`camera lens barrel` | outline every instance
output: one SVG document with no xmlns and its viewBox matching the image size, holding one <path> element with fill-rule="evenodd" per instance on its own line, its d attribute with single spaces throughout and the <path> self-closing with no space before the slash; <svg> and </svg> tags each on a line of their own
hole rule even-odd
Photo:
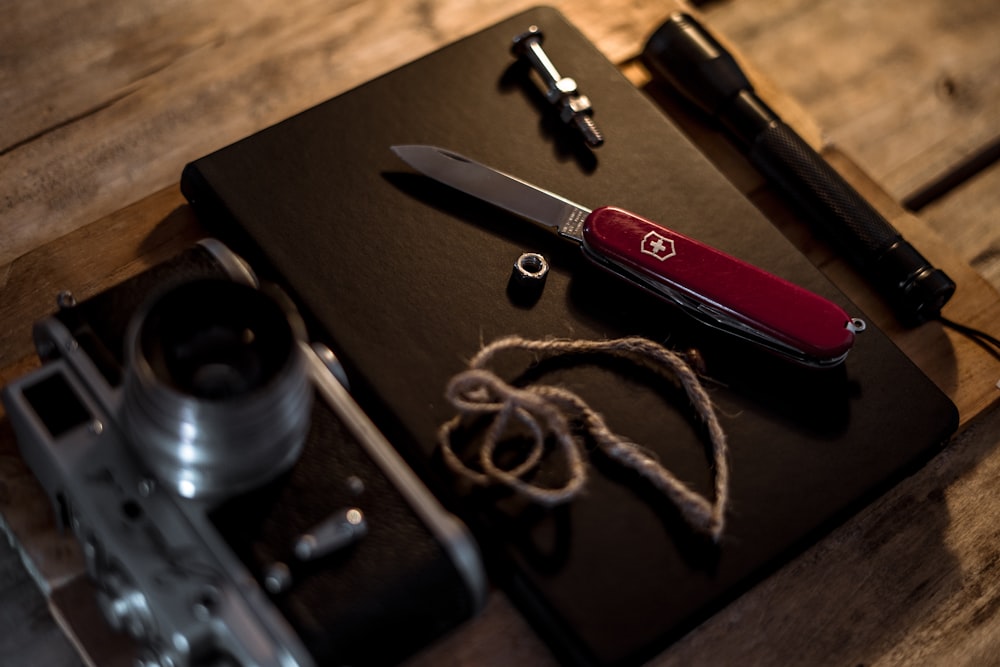
<svg viewBox="0 0 1000 667">
<path fill-rule="evenodd" d="M 301 323 L 268 295 L 248 285 L 222 280 L 209 279 L 187 282 L 155 298 L 140 308 L 128 327 L 125 344 L 125 371 L 121 421 L 134 448 L 151 472 L 185 498 L 210 498 L 235 493 L 264 483 L 287 469 L 299 456 L 308 431 L 312 402 L 312 388 L 299 342 L 304 339 Z"/>
</svg>

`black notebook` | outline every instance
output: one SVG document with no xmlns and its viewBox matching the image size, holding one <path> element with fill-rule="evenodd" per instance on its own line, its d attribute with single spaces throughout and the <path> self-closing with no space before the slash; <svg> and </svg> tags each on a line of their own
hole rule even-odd
<svg viewBox="0 0 1000 667">
<path fill-rule="evenodd" d="M 207 226 L 290 292 L 306 313 L 314 332 L 340 357 L 359 403 L 448 506 L 470 523 L 492 573 L 563 661 L 602 664 L 634 663 L 649 657 L 930 456 L 956 428 L 958 414 L 949 400 L 874 326 L 861 334 L 843 366 L 824 372 L 800 368 L 697 324 L 676 310 L 596 269 L 562 238 L 414 173 L 390 151 L 391 144 L 434 144 L 469 156 L 592 208 L 616 204 L 733 254 L 836 301 L 852 315 L 864 315 L 830 284 L 579 31 L 553 9 L 539 8 L 511 18 L 188 165 L 181 186 Z M 678 350 L 697 350 L 731 450 L 731 502 L 725 532 L 717 545 L 690 530 L 672 505 L 638 477 L 588 450 L 590 479 L 582 496 L 558 509 L 542 509 L 499 492 L 470 490 L 442 466 L 436 432 L 454 413 L 442 397 L 447 382 L 484 343 L 511 333 L 528 338 L 606 339 L 636 334 Z M 514 381 L 562 385 L 578 393 L 617 431 L 650 450 L 683 481 L 711 496 L 712 480 L 706 438 L 679 389 L 633 367 L 584 356 L 531 365 L 532 358 L 512 356 L 500 370 Z M 543 28 L 547 53 L 590 99 L 607 142 L 593 152 L 558 117 L 529 71 L 509 54 L 511 39 L 534 24 Z M 551 267 L 546 283 L 533 302 L 514 298 L 507 288 L 514 261 L 526 251 L 542 253 Z"/>
</svg>

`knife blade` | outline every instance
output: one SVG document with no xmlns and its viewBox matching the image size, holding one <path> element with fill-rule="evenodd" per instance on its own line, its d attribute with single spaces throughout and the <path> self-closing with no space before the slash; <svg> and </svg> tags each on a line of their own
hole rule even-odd
<svg viewBox="0 0 1000 667">
<path fill-rule="evenodd" d="M 854 344 L 855 334 L 865 329 L 864 321 L 849 316 L 840 306 L 825 298 L 733 256 L 621 208 L 606 205 L 592 210 L 565 198 L 452 151 L 429 145 L 394 145 L 391 150 L 413 168 L 434 179 L 550 229 L 577 244 L 593 263 L 683 309 L 702 323 L 747 340 L 798 363 L 816 367 L 829 367 L 841 364 Z"/>
</svg>

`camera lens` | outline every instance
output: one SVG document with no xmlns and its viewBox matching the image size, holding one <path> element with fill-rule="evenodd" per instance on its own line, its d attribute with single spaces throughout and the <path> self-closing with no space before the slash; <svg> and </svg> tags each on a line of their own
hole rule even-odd
<svg viewBox="0 0 1000 667">
<path fill-rule="evenodd" d="M 252 290 L 230 290 L 226 283 L 200 284 L 197 289 L 178 290 L 165 297 L 148 315 L 139 343 L 155 374 L 177 390 L 201 398 L 215 400 L 247 394 L 266 385 L 279 371 L 294 348 L 290 329 L 272 307 L 262 307 L 257 302 L 259 294 Z"/>
<path fill-rule="evenodd" d="M 121 419 L 132 445 L 155 474 L 184 497 L 202 497 L 233 493 L 260 484 L 287 468 L 298 456 L 308 428 L 312 393 L 299 344 L 302 336 L 278 302 L 247 285 L 219 280 L 200 280 L 177 286 L 141 308 L 130 324 L 126 342 L 126 373 Z"/>
</svg>

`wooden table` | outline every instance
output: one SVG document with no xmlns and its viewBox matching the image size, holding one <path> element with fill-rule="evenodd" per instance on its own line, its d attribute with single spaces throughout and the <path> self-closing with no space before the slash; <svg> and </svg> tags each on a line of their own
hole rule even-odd
<svg viewBox="0 0 1000 667">
<path fill-rule="evenodd" d="M 35 367 L 29 324 L 51 310 L 55 293 L 67 288 L 83 299 L 180 250 L 200 233 L 176 186 L 183 164 L 533 4 L 517 0 L 351 1 L 62 0 L 34 3 L 13 1 L 0 8 L 0 347 L 0 384 Z M 721 135 L 655 84 L 634 60 L 645 40 L 675 6 L 658 0 L 561 0 L 553 3 L 688 131 L 710 157 L 958 404 L 963 426 L 951 445 L 931 463 L 665 651 L 654 664 L 880 664 L 915 663 L 979 664 L 1000 661 L 1000 449 L 1000 364 L 976 345 L 935 323 L 904 331 L 852 270 L 811 236 Z M 1000 168 L 991 165 L 1000 144 L 1000 52 L 995 47 L 1000 10 L 979 0 L 855 1 L 735 0 L 703 6 L 704 21 L 740 52 L 763 96 L 866 195 L 921 251 L 958 281 L 958 292 L 945 314 L 954 319 L 1000 335 L 1000 222 Z M 75 542 L 54 533 L 47 502 L 17 454 L 9 424 L 0 413 L 0 512 L 17 548 L 0 553 L 0 664 L 79 664 L 77 653 L 98 664 L 130 664 L 128 644 L 112 636 L 96 613 Z M 494 592 L 483 614 L 411 660 L 416 665 L 547 664 L 553 658 L 504 596 Z"/>
</svg>

